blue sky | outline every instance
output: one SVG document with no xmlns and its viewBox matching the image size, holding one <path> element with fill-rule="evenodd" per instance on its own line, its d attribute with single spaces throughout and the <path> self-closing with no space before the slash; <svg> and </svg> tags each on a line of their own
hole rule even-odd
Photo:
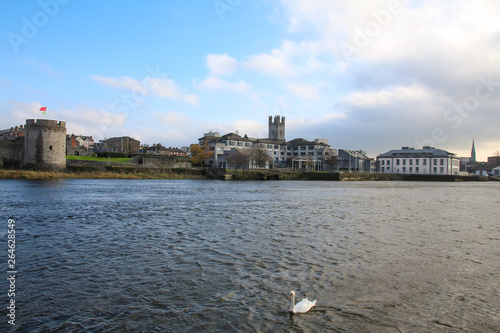
<svg viewBox="0 0 500 333">
<path fill-rule="evenodd" d="M 0 128 L 23 124 L 26 118 L 47 118 L 67 121 L 68 133 L 91 135 L 96 139 L 127 135 L 149 144 L 161 142 L 165 146 L 184 146 L 195 143 L 208 129 L 224 133 L 237 131 L 255 137 L 266 137 L 268 115 L 286 116 L 286 138 L 326 138 L 334 148 L 363 149 L 371 156 L 404 146 L 432 145 L 465 156 L 470 156 L 471 142 L 475 139 L 478 159 L 484 160 L 500 149 L 500 4 L 495 0 L 464 1 L 426 0 L 356 0 L 352 1 L 320 0 L 303 1 L 297 0 L 123 1 L 65 0 L 11 1 L 1 0 L 0 8 Z M 47 106 L 47 116 L 38 111 L 40 106 Z"/>
</svg>

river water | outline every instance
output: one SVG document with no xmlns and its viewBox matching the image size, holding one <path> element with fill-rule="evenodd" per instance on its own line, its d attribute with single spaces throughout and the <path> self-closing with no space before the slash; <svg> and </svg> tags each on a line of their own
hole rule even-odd
<svg viewBox="0 0 500 333">
<path fill-rule="evenodd" d="M 299 181 L 233 182 L 193 180 L 74 180 L 40 181 L 0 180 L 3 226 L 0 232 L 2 280 L 0 295 L 4 315 L 0 323 L 0 331 L 23 332 L 432 332 L 500 332 L 500 183 L 360 182 L 321 182 Z M 7 228 L 7 219 L 14 219 L 16 240 L 15 327 L 8 323 Z M 298 302 L 303 297 L 317 300 L 317 306 L 307 314 L 288 314 L 290 290 L 296 290 Z"/>
</svg>

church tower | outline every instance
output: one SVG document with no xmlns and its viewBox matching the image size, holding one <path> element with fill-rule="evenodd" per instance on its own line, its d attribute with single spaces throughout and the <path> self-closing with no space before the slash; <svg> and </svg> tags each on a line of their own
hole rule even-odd
<svg viewBox="0 0 500 333">
<path fill-rule="evenodd" d="M 275 116 L 273 122 L 272 116 L 269 116 L 269 128 L 268 137 L 270 140 L 279 141 L 285 141 L 285 117 Z"/>
<path fill-rule="evenodd" d="M 476 154 L 474 140 L 473 138 L 472 147 L 471 154 L 470 163 L 475 163 L 476 161 Z"/>
</svg>

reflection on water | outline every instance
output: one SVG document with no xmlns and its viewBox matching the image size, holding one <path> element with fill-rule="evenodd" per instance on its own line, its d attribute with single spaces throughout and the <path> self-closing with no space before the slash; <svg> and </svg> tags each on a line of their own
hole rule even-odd
<svg viewBox="0 0 500 333">
<path fill-rule="evenodd" d="M 0 181 L 4 195 L 3 219 L 15 218 L 18 262 L 17 329 L 21 331 L 156 331 L 160 332 L 237 331 L 282 331 L 415 332 L 498 331 L 500 327 L 498 277 L 500 273 L 500 227 L 496 218 L 500 212 L 497 183 L 321 182 L 250 182 L 122 180 L 63 180 L 54 182 Z M 288 294 L 292 290 L 297 290 L 298 302 L 303 297 L 318 300 L 317 306 L 307 314 L 290 315 Z M 0 327 L 10 329 L 5 320 Z"/>
</svg>

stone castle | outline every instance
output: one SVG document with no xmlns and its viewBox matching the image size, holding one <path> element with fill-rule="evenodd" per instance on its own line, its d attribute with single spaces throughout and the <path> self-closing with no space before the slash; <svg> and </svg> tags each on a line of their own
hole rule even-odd
<svg viewBox="0 0 500 333">
<path fill-rule="evenodd" d="M 57 170 L 66 167 L 66 123 L 62 121 L 43 119 L 26 119 L 26 125 L 6 130 L 0 131 L 0 166 L 9 166 L 30 169 Z"/>
</svg>

